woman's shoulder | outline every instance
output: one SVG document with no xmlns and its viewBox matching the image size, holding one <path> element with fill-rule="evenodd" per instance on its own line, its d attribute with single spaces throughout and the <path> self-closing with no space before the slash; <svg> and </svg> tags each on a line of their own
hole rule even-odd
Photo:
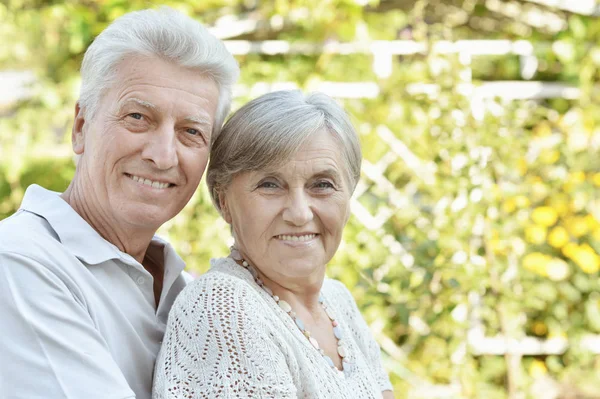
<svg viewBox="0 0 600 399">
<path fill-rule="evenodd" d="M 247 305 L 258 303 L 259 297 L 255 284 L 249 272 L 238 265 L 231 258 L 220 258 L 211 260 L 211 268 L 205 273 L 189 283 L 179 295 L 173 308 L 175 312 L 184 310 L 188 310 L 199 306 L 207 310 L 220 304 L 227 305 L 239 303 L 243 302 Z"/>
<path fill-rule="evenodd" d="M 335 296 L 337 297 L 341 295 L 345 300 L 352 299 L 350 300 L 354 301 L 352 296 L 350 292 L 344 284 L 340 281 L 335 279 L 329 278 L 325 278 L 323 285 L 323 292 L 327 295 Z"/>
<path fill-rule="evenodd" d="M 210 269 L 205 273 L 201 275 L 187 285 L 194 290 L 201 290 L 209 286 L 216 284 L 240 288 L 248 286 L 254 282 L 249 272 L 239 265 L 232 258 L 217 258 L 210 261 Z"/>
<path fill-rule="evenodd" d="M 357 312 L 357 306 L 353 296 L 346 286 L 341 281 L 329 278 L 325 278 L 323 285 L 322 292 L 326 300 L 330 305 L 346 314 L 351 314 Z"/>
</svg>

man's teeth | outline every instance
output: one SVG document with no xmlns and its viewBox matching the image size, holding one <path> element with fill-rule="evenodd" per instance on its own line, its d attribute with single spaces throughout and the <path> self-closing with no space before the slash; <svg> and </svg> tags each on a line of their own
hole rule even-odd
<svg viewBox="0 0 600 399">
<path fill-rule="evenodd" d="M 288 235 L 279 235 L 276 237 L 280 240 L 289 241 L 308 241 L 312 239 L 317 235 L 315 234 L 309 234 L 307 235 L 298 236 Z"/>
<path fill-rule="evenodd" d="M 148 180 L 150 179 L 146 179 L 133 175 L 129 175 L 130 178 L 135 181 L 154 188 L 162 189 L 166 188 L 170 186 L 170 183 L 166 183 L 154 181 Z"/>
</svg>

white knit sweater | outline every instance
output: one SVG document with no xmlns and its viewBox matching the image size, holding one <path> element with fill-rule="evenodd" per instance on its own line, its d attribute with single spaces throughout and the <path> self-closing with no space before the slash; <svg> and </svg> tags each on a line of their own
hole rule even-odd
<svg viewBox="0 0 600 399">
<path fill-rule="evenodd" d="M 373 338 L 351 295 L 341 282 L 326 278 L 322 290 L 325 302 L 334 313 L 344 332 L 344 340 L 354 367 L 341 374 L 330 368 L 325 360 L 303 335 L 290 316 L 283 311 L 268 294 L 257 285 L 249 272 L 228 258 L 212 260 L 210 271 L 188 285 L 178 298 L 169 315 L 167 330 L 156 365 L 153 399 L 182 398 L 349 398 L 355 399 L 380 398 L 382 390 L 392 390 L 388 377 L 381 364 L 379 347 Z"/>
</svg>

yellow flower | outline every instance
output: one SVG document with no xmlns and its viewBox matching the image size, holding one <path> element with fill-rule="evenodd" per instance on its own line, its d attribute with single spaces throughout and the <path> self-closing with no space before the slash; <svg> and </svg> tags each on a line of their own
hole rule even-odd
<svg viewBox="0 0 600 399">
<path fill-rule="evenodd" d="M 558 218 L 558 214 L 553 208 L 546 206 L 542 206 L 533 210 L 532 214 L 532 218 L 535 223 L 540 225 L 549 227 L 555 224 Z"/>
<path fill-rule="evenodd" d="M 534 252 L 528 254 L 523 258 L 522 263 L 525 268 L 533 272 L 543 276 L 547 276 L 547 266 L 552 259 L 550 256 L 538 252 Z"/>
<path fill-rule="evenodd" d="M 560 226 L 555 226 L 550 232 L 548 236 L 548 242 L 552 247 L 557 248 L 561 248 L 569 242 L 569 235 L 567 231 L 564 227 Z"/>
<path fill-rule="evenodd" d="M 575 191 L 576 187 L 581 183 L 585 181 L 586 177 L 584 172 L 580 171 L 576 171 L 578 172 L 573 172 L 569 174 L 563 185 L 563 190 L 568 193 Z"/>
<path fill-rule="evenodd" d="M 568 337 L 566 333 L 563 331 L 561 331 L 551 330 L 548 336 L 549 339 L 558 338 L 562 338 L 566 339 Z"/>
<path fill-rule="evenodd" d="M 516 204 L 514 199 L 510 198 L 509 198 L 502 203 L 502 211 L 505 213 L 511 213 L 515 211 L 516 209 Z"/>
<path fill-rule="evenodd" d="M 564 223 L 569 233 L 575 237 L 581 237 L 587 234 L 589 230 L 588 220 L 584 217 L 576 216 L 566 219 Z"/>
<path fill-rule="evenodd" d="M 489 241 L 490 246 L 494 253 L 498 254 L 502 254 L 506 252 L 506 243 L 502 240 L 495 238 L 491 238 Z"/>
<path fill-rule="evenodd" d="M 592 236 L 596 241 L 600 242 L 600 226 L 593 231 Z"/>
<path fill-rule="evenodd" d="M 534 198 L 544 198 L 549 195 L 550 191 L 549 187 L 547 184 L 540 182 L 534 182 L 531 187 L 531 191 Z"/>
<path fill-rule="evenodd" d="M 547 274 L 550 279 L 554 281 L 561 281 L 567 278 L 569 274 L 570 270 L 569 266 L 564 260 L 557 258 L 553 258 L 548 264 L 546 270 L 547 270 Z"/>
<path fill-rule="evenodd" d="M 577 244 L 570 242 L 563 246 L 562 251 L 564 255 L 571 259 L 576 250 L 577 250 L 578 246 Z"/>
<path fill-rule="evenodd" d="M 582 171 L 577 171 L 572 173 L 571 173 L 569 177 L 569 180 L 574 183 L 580 183 L 585 181 L 585 173 Z"/>
<path fill-rule="evenodd" d="M 575 245 L 572 249 L 568 251 L 570 253 L 565 253 L 568 257 L 572 259 L 583 271 L 589 274 L 596 273 L 600 268 L 600 258 L 588 244 L 583 244 L 579 246 Z"/>
<path fill-rule="evenodd" d="M 424 280 L 424 274 L 416 273 L 411 273 L 410 278 L 410 287 L 413 288 L 419 286 Z"/>
<path fill-rule="evenodd" d="M 549 135 L 553 132 L 549 123 L 545 121 L 543 121 L 539 123 L 533 128 L 533 133 L 538 136 L 547 136 Z"/>
<path fill-rule="evenodd" d="M 549 205 L 561 216 L 565 216 L 569 211 L 570 197 L 563 193 L 557 193 L 551 197 L 549 201 Z"/>
<path fill-rule="evenodd" d="M 577 213 L 582 211 L 590 204 L 591 200 L 589 194 L 584 191 L 577 191 L 571 194 L 570 208 L 572 212 Z"/>
<path fill-rule="evenodd" d="M 545 150 L 547 151 L 543 151 L 540 155 L 540 161 L 546 164 L 553 164 L 557 162 L 560 158 L 560 152 L 556 150 Z"/>
<path fill-rule="evenodd" d="M 548 371 L 544 361 L 538 360 L 539 359 L 534 359 L 530 365 L 528 370 L 531 377 L 536 378 L 540 377 L 546 374 L 547 372 Z"/>
<path fill-rule="evenodd" d="M 592 177 L 591 180 L 593 183 L 595 185 L 600 187 L 600 171 L 599 173 L 595 173 Z"/>
<path fill-rule="evenodd" d="M 545 227 L 537 225 L 531 225 L 525 228 L 525 232 L 526 240 L 531 243 L 536 244 L 543 244 L 546 239 L 547 232 Z"/>
<path fill-rule="evenodd" d="M 523 195 L 518 195 L 520 196 L 515 197 L 515 202 L 517 207 L 521 208 L 525 208 L 530 206 L 530 202 L 529 198 Z"/>
<path fill-rule="evenodd" d="M 538 336 L 542 336 L 546 334 L 548 331 L 547 327 L 544 322 L 539 321 L 535 321 L 537 322 L 534 322 L 531 329 L 534 334 Z"/>
<path fill-rule="evenodd" d="M 590 231 L 594 229 L 598 226 L 600 225 L 596 219 L 592 214 L 589 214 L 584 217 Z"/>
<path fill-rule="evenodd" d="M 528 168 L 527 161 L 524 159 L 519 159 L 517 166 L 517 169 L 522 177 L 524 175 L 527 173 Z"/>
</svg>

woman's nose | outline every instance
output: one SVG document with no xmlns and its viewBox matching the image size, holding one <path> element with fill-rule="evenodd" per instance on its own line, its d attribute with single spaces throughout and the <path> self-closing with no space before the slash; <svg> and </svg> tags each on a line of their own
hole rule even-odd
<svg viewBox="0 0 600 399">
<path fill-rule="evenodd" d="M 287 205 L 283 213 L 283 217 L 285 221 L 296 226 L 302 226 L 313 220 L 313 214 L 310 202 L 310 198 L 302 189 L 291 191 L 290 193 Z"/>
</svg>

